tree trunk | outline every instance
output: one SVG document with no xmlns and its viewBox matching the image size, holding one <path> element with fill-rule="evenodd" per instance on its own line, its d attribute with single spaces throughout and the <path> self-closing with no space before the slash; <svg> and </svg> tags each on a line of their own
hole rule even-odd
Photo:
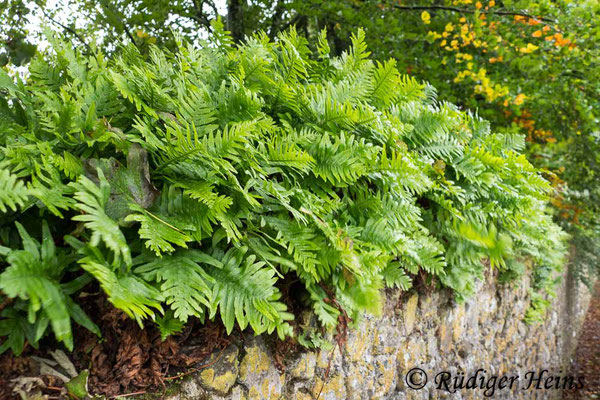
<svg viewBox="0 0 600 400">
<path fill-rule="evenodd" d="M 244 10 L 246 6 L 245 0 L 228 0 L 228 6 L 227 13 L 228 11 L 227 22 L 227 29 L 230 31 L 233 38 L 236 42 L 241 42 L 244 38 L 245 33 L 244 14 Z"/>
</svg>

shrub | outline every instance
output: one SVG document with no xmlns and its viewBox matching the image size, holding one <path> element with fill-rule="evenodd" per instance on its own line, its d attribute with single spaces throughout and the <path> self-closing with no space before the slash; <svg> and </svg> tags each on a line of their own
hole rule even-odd
<svg viewBox="0 0 600 400">
<path fill-rule="evenodd" d="M 314 49 L 292 29 L 273 42 L 259 33 L 237 48 L 217 23 L 213 40 L 197 48 L 181 42 L 175 54 L 153 47 L 146 60 L 133 46 L 125 47 L 110 61 L 99 52 L 83 55 L 51 36 L 51 54 L 37 54 L 30 64 L 26 82 L 0 71 L 0 267 L 0 289 L 11 304 L 1 312 L 0 335 L 7 336 L 0 349 L 20 353 L 25 339 L 34 346 L 51 326 L 56 338 L 72 350 L 71 321 L 101 334 L 77 302 L 77 292 L 96 281 L 112 304 L 142 324 L 147 318 L 156 321 L 165 336 L 181 328 L 190 317 L 214 319 L 219 315 L 228 333 L 237 325 L 258 333 L 276 331 L 281 338 L 295 333 L 279 285 L 299 281 L 306 305 L 314 309 L 323 327 L 334 328 L 342 312 L 354 317 L 364 310 L 377 312 L 383 286 L 409 289 L 413 276 L 423 270 L 462 298 L 469 295 L 485 270 L 484 258 L 507 276 L 518 276 L 524 269 L 521 259 L 528 255 L 549 278 L 560 268 L 564 235 L 545 211 L 549 185 L 519 151 L 523 148 L 523 136 L 491 133 L 486 122 L 436 98 L 434 89 L 396 71 L 394 59 L 382 63 L 370 61 L 361 30 L 352 37 L 352 47 L 340 57 L 330 56 L 324 31 Z"/>
</svg>

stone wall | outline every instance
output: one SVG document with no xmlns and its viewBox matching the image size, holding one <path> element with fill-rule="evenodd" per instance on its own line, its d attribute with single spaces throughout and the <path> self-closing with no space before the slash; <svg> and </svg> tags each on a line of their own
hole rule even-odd
<svg viewBox="0 0 600 400">
<path fill-rule="evenodd" d="M 427 294 L 387 292 L 384 310 L 380 317 L 366 316 L 355 330 L 351 331 L 342 352 L 337 347 L 332 351 L 306 351 L 284 360 L 285 371 L 280 372 L 274 359 L 271 339 L 267 337 L 248 337 L 213 355 L 209 366 L 181 384 L 171 399 L 272 399 L 324 399 L 480 399 L 493 393 L 479 387 L 494 386 L 493 398 L 514 399 L 560 399 L 560 389 L 543 390 L 547 377 L 562 377 L 558 382 L 562 385 L 568 369 L 561 370 L 569 361 L 589 300 L 587 290 L 576 284 L 570 275 L 566 274 L 545 322 L 527 326 L 522 320 L 528 306 L 529 277 L 525 277 L 519 285 L 502 286 L 491 280 L 481 283 L 474 297 L 462 304 L 455 303 L 448 292 L 436 292 Z M 460 389 L 453 393 L 446 391 L 443 382 L 447 382 L 451 391 L 454 378 L 466 385 L 472 376 L 470 388 L 474 382 L 478 388 Z M 547 369 L 541 380 L 542 389 L 524 389 L 533 377 L 533 386 L 543 369 Z M 428 380 L 423 388 L 416 390 L 408 386 L 420 387 L 424 382 L 423 372 Z"/>
</svg>

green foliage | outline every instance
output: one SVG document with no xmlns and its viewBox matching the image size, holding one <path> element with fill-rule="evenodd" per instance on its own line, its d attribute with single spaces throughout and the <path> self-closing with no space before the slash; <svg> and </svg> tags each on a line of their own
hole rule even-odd
<svg viewBox="0 0 600 400">
<path fill-rule="evenodd" d="M 18 180 L 17 176 L 13 175 L 6 169 L 0 169 L 0 195 L 0 212 L 6 213 L 10 209 L 13 211 L 17 211 L 17 206 L 23 207 L 27 199 L 29 194 L 26 187 L 22 181 Z"/>
<path fill-rule="evenodd" d="M 70 318 L 89 329 L 95 328 L 70 297 L 91 281 L 97 282 L 112 304 L 140 322 L 155 320 L 164 336 L 178 331 L 191 316 L 202 320 L 220 317 L 227 330 L 251 327 L 255 334 L 276 332 L 282 338 L 295 334 L 280 286 L 296 280 L 307 306 L 313 309 L 322 325 L 332 330 L 343 312 L 355 319 L 362 311 L 378 312 L 383 286 L 409 289 L 413 276 L 423 270 L 436 281 L 454 290 L 459 299 L 470 295 L 486 268 L 481 259 L 489 259 L 492 267 L 517 276 L 523 269 L 517 260 L 528 256 L 551 278 L 560 268 L 564 235 L 544 210 L 550 186 L 518 150 L 521 139 L 491 132 L 488 123 L 448 103 L 437 101 L 434 89 L 400 73 L 392 60 L 382 64 L 370 61 L 362 29 L 352 36 L 352 47 L 337 58 L 329 53 L 323 39 L 315 50 L 293 28 L 273 41 L 258 33 L 238 48 L 231 47 L 218 23 L 216 42 L 193 46 L 181 42 L 174 53 L 151 46 L 148 60 L 132 45 L 124 47 L 116 58 L 107 60 L 99 53 L 85 55 L 54 39 L 51 54 L 35 56 L 27 81 L 4 79 L 0 90 L 10 111 L 0 132 L 0 160 L 3 166 L 0 187 L 18 187 L 0 216 L 0 287 L 5 296 L 19 299 L 0 319 L 1 333 L 15 329 L 2 346 L 17 351 L 25 338 L 35 344 L 50 323 L 57 338 L 71 347 Z M 41 244 L 31 237 L 39 231 L 39 218 L 44 221 Z M 315 344 L 318 338 L 309 334 L 302 341 Z"/>
<path fill-rule="evenodd" d="M 15 223 L 22 242 L 23 249 L 13 249 L 5 253 L 8 265 L 0 275 L 0 289 L 8 298 L 18 298 L 19 302 L 14 309 L 7 309 L 3 311 L 0 329 L 3 335 L 9 336 L 0 349 L 5 350 L 8 346 L 18 355 L 22 350 L 25 338 L 35 346 L 50 324 L 57 340 L 64 342 L 71 351 L 73 347 L 70 319 L 98 334 L 99 330 L 81 309 L 69 296 L 83 283 L 87 283 L 85 274 L 71 282 L 59 283 L 73 259 L 70 249 L 57 249 L 49 230 L 48 223 L 44 220 L 42 231 L 42 243 L 31 237 L 20 223 Z M 27 321 L 17 311 L 26 303 Z"/>
</svg>

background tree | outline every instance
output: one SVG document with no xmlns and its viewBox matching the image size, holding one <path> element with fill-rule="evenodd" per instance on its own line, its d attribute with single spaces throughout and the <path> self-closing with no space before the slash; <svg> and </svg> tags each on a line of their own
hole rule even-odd
<svg viewBox="0 0 600 400">
<path fill-rule="evenodd" d="M 376 59 L 396 58 L 400 69 L 420 79 L 429 81 L 438 91 L 441 98 L 477 112 L 492 123 L 494 130 L 526 135 L 530 156 L 535 164 L 546 169 L 557 190 L 554 202 L 560 220 L 574 236 L 583 265 L 595 265 L 598 233 L 600 133 L 598 129 L 599 91 L 598 45 L 600 37 L 600 6 L 597 0 L 578 1 L 470 0 L 337 1 L 303 0 L 254 1 L 250 0 L 215 1 L 211 0 L 127 0 L 107 1 L 73 0 L 54 2 L 39 0 L 3 2 L 0 35 L 5 45 L 0 57 L 2 63 L 23 64 L 32 56 L 36 39 L 26 28 L 32 20 L 41 19 L 61 29 L 79 46 L 89 46 L 81 42 L 96 40 L 96 45 L 110 52 L 116 50 L 114 43 L 130 40 L 144 53 L 152 43 L 175 49 L 175 32 L 193 43 L 211 31 L 210 21 L 220 15 L 237 43 L 256 30 L 262 29 L 271 37 L 293 25 L 312 42 L 316 42 L 321 29 L 325 29 L 332 54 L 339 55 L 349 44 L 351 33 L 359 26 L 364 27 L 368 46 Z"/>
</svg>

